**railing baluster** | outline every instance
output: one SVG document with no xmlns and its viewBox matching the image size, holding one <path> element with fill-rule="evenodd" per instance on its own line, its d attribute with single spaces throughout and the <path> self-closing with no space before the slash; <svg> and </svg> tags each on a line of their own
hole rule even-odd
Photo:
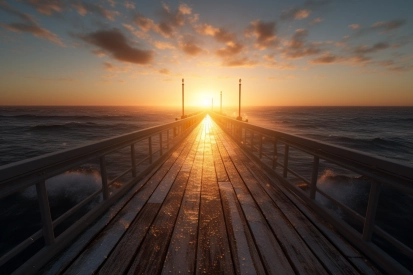
<svg viewBox="0 0 413 275">
<path fill-rule="evenodd" d="M 162 136 L 162 131 L 159 135 L 160 150 L 160 156 L 163 155 L 163 151 Z"/>
<path fill-rule="evenodd" d="M 152 139 L 151 135 L 148 139 L 149 159 L 149 163 L 152 164 Z"/>
<path fill-rule="evenodd" d="M 40 210 L 41 217 L 43 228 L 43 236 L 45 241 L 45 245 L 48 246 L 52 245 L 55 241 L 54 233 L 53 224 L 50 211 L 50 206 L 48 198 L 48 196 L 46 188 L 45 181 L 43 181 L 36 184 L 36 188 L 38 201 Z"/>
<path fill-rule="evenodd" d="M 310 187 L 310 197 L 311 199 L 315 199 L 316 192 L 316 188 L 318 176 L 319 158 L 318 156 L 314 156 L 313 163 L 312 175 Z"/>
<path fill-rule="evenodd" d="M 375 181 L 371 183 L 369 198 L 364 224 L 362 237 L 364 241 L 370 242 L 371 240 L 374 227 L 376 213 L 379 199 L 381 183 L 380 185 L 379 183 Z"/>
<path fill-rule="evenodd" d="M 278 154 L 277 151 L 277 140 L 278 139 L 274 138 L 274 145 L 273 158 L 272 169 L 275 169 L 277 165 Z"/>
<path fill-rule="evenodd" d="M 284 161 L 283 177 L 285 178 L 287 177 L 288 167 L 289 150 L 289 145 L 285 144 Z"/>
<path fill-rule="evenodd" d="M 261 136 L 259 136 L 259 142 L 260 140 L 259 147 L 259 157 L 261 160 L 262 156 L 262 152 L 263 142 L 263 137 Z"/>
<path fill-rule="evenodd" d="M 136 165 L 135 148 L 135 144 L 131 144 L 131 155 L 132 171 L 132 177 L 136 177 Z"/>
<path fill-rule="evenodd" d="M 102 184 L 102 191 L 103 199 L 105 200 L 109 198 L 109 192 L 107 176 L 106 165 L 105 156 L 101 156 L 100 159 L 100 168 Z"/>
</svg>

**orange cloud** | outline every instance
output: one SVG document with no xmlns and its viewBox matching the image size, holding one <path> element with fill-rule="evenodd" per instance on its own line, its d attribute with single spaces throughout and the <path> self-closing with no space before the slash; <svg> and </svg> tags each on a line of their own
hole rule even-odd
<svg viewBox="0 0 413 275">
<path fill-rule="evenodd" d="M 276 32 L 275 28 L 277 24 L 273 21 L 269 22 L 259 21 L 261 20 L 252 21 L 245 31 L 245 35 L 248 37 L 254 36 L 256 37 L 256 41 L 255 46 L 260 49 L 262 50 L 276 45 L 277 41 Z"/>
<path fill-rule="evenodd" d="M 107 10 L 101 6 L 96 4 L 91 3 L 87 3 L 79 1 L 77 2 L 72 3 L 72 6 L 77 10 L 80 15 L 84 16 L 89 13 L 96 14 L 109 20 L 114 21 L 115 17 L 119 15 L 119 12 L 115 11 L 111 11 Z"/>
</svg>

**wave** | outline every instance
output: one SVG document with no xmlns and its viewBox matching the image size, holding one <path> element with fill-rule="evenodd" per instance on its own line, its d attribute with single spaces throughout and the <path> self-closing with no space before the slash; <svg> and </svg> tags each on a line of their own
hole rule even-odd
<svg viewBox="0 0 413 275">
<path fill-rule="evenodd" d="M 53 124 L 40 124 L 33 126 L 30 127 L 29 131 L 45 131 L 59 129 L 72 129 L 93 128 L 103 128 L 107 129 L 120 128 L 131 128 L 131 132 L 132 131 L 136 129 L 136 125 L 126 123 L 106 124 L 102 124 L 91 122 L 65 122 L 67 123 Z"/>
<path fill-rule="evenodd" d="M 81 120 L 86 120 L 95 119 L 108 120 L 117 119 L 115 120 L 122 119 L 136 119 L 136 116 L 130 115 L 96 115 L 92 116 L 88 115 L 47 115 L 25 114 L 21 114 L 19 115 L 0 115 L 0 117 L 7 118 L 29 119 L 50 119 Z"/>
</svg>

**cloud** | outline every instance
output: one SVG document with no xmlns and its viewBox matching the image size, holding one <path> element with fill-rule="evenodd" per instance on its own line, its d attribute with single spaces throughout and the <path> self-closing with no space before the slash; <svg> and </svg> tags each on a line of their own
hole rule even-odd
<svg viewBox="0 0 413 275">
<path fill-rule="evenodd" d="M 110 30 L 102 30 L 84 35 L 79 35 L 79 37 L 88 43 L 96 46 L 100 49 L 111 55 L 114 58 L 120 61 L 144 65 L 145 64 L 149 64 L 153 59 L 153 51 L 143 50 L 130 46 L 129 42 L 120 30 L 116 29 L 112 29 Z"/>
<path fill-rule="evenodd" d="M 219 57 L 224 58 L 232 57 L 233 56 L 239 54 L 244 48 L 243 44 L 230 42 L 228 43 L 227 43 L 226 47 L 220 49 L 216 51 L 216 53 Z"/>
<path fill-rule="evenodd" d="M 213 37 L 219 42 L 225 43 L 234 42 L 237 36 L 233 33 L 231 33 L 226 30 L 222 28 L 216 28 L 210 25 L 206 24 L 201 24 L 203 25 L 199 25 L 195 28 L 197 32 L 203 35 L 208 35 Z"/>
<path fill-rule="evenodd" d="M 65 47 L 65 46 L 61 39 L 57 35 L 50 31 L 41 27 L 30 15 L 21 12 L 15 9 L 4 2 L 0 2 L 0 10 L 20 18 L 23 22 L 12 23 L 6 24 L 2 24 L 3 27 L 10 31 L 19 33 L 21 32 L 30 33 L 36 37 L 42 38 L 50 41 L 60 46 Z"/>
<path fill-rule="evenodd" d="M 171 74 L 170 73 L 170 71 L 168 69 L 164 68 L 163 68 L 159 70 L 159 73 L 167 75 Z"/>
<path fill-rule="evenodd" d="M 119 12 L 115 11 L 111 11 L 107 10 L 101 6 L 96 4 L 91 3 L 87 3 L 79 1 L 72 3 L 72 5 L 77 11 L 80 15 L 84 16 L 89 13 L 95 14 L 105 18 L 109 20 L 114 21 L 115 17 L 119 15 Z"/>
<path fill-rule="evenodd" d="M 375 53 L 375 52 L 387 49 L 391 47 L 393 47 L 389 44 L 384 42 L 379 42 L 370 47 L 364 45 L 354 48 L 353 52 L 358 55 L 362 55 L 371 53 Z"/>
<path fill-rule="evenodd" d="M 65 7 L 65 3 L 64 1 L 46 0 L 24 0 L 23 2 L 32 6 L 40 13 L 46 15 L 51 15 L 56 12 L 57 13 L 58 13 L 62 12 Z"/>
<path fill-rule="evenodd" d="M 411 64 L 404 64 L 400 65 L 396 63 L 392 60 L 388 60 L 384 61 L 376 62 L 377 65 L 381 66 L 390 71 L 399 73 L 413 70 L 413 65 Z"/>
<path fill-rule="evenodd" d="M 241 57 L 243 58 L 226 59 L 222 62 L 222 66 L 231 67 L 254 67 L 259 63 L 249 59 L 246 57 Z"/>
<path fill-rule="evenodd" d="M 348 26 L 349 28 L 353 30 L 360 29 L 361 26 L 358 24 L 352 24 Z"/>
<path fill-rule="evenodd" d="M 162 50 L 169 49 L 175 49 L 175 46 L 168 42 L 160 41 L 153 41 L 152 44 L 153 45 L 157 48 Z"/>
<path fill-rule="evenodd" d="M 319 17 L 314 19 L 308 24 L 310 25 L 314 25 L 319 23 L 323 21 L 323 19 Z"/>
<path fill-rule="evenodd" d="M 315 64 L 330 64 L 339 62 L 343 61 L 343 58 L 336 55 L 332 54 L 328 52 L 326 53 L 325 53 L 321 56 L 314 59 L 310 61 L 310 63 Z"/>
<path fill-rule="evenodd" d="M 135 14 L 134 21 L 134 22 L 142 31 L 147 32 L 150 30 L 153 30 L 158 32 L 158 27 L 154 22 L 153 20 L 143 16 L 139 14 Z"/>
<path fill-rule="evenodd" d="M 308 9 L 292 8 L 291 9 L 283 11 L 281 15 L 281 19 L 286 20 L 299 20 L 307 18 L 311 13 L 311 10 Z"/>
<path fill-rule="evenodd" d="M 384 32 L 389 32 L 398 28 L 406 24 L 406 21 L 404 20 L 392 20 L 394 21 L 390 21 L 384 22 L 386 21 L 378 22 L 374 23 L 371 27 L 371 28 L 376 30 L 380 30 Z"/>
<path fill-rule="evenodd" d="M 265 22 L 258 20 L 251 22 L 249 26 L 246 29 L 244 34 L 248 37 L 256 36 L 256 41 L 255 46 L 260 49 L 262 50 L 271 47 L 275 46 L 277 43 L 276 31 L 275 26 L 276 28 L 276 23 L 273 21 L 269 22 Z"/>
<path fill-rule="evenodd" d="M 171 37 L 177 28 L 183 26 L 185 22 L 185 15 L 191 15 L 192 11 L 188 5 L 181 3 L 176 11 L 172 12 L 170 8 L 164 3 L 162 8 L 158 13 L 161 18 L 161 20 L 158 25 L 158 29 L 161 34 L 166 37 Z"/>
<path fill-rule="evenodd" d="M 194 56 L 198 55 L 203 52 L 203 50 L 199 45 L 198 47 L 197 42 L 193 36 L 187 35 L 179 42 L 179 48 L 186 54 L 190 56 Z"/>
<path fill-rule="evenodd" d="M 128 72 L 130 70 L 130 66 L 118 66 L 113 64 L 109 62 L 104 62 L 104 69 L 107 71 L 115 73 L 124 72 Z"/>
<path fill-rule="evenodd" d="M 128 9 L 135 9 L 135 4 L 131 1 L 128 0 L 124 2 L 124 6 Z"/>
<path fill-rule="evenodd" d="M 290 40 L 286 42 L 286 45 L 282 51 L 285 56 L 286 57 L 292 59 L 300 58 L 317 54 L 321 51 L 316 43 L 306 43 L 305 40 L 306 39 L 308 35 L 308 31 L 304 29 L 297 29 Z"/>
</svg>

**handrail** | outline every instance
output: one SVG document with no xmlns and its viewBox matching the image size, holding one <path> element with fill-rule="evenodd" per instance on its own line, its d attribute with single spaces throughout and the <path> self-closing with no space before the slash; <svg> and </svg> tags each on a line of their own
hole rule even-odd
<svg viewBox="0 0 413 275">
<path fill-rule="evenodd" d="M 36 186 L 43 228 L 0 257 L 0 267 L 18 255 L 43 235 L 47 250 L 46 257 L 42 253 L 43 249 L 30 259 L 25 265 L 31 260 L 36 264 L 36 268 L 30 268 L 29 272 L 34 273 L 40 266 L 36 256 L 44 263 L 61 250 L 68 241 L 68 237 L 73 238 L 85 228 L 99 215 L 114 203 L 148 172 L 170 153 L 200 122 L 206 115 L 202 112 L 178 121 L 145 129 L 91 143 L 71 149 L 56 152 L 6 165 L 0 167 L 0 199 L 13 194 L 31 186 Z M 102 183 L 102 188 L 74 206 L 53 221 L 51 217 L 47 191 L 45 183 L 47 179 L 92 160 L 99 160 Z M 120 173 L 111 180 L 107 178 L 105 156 L 125 147 L 130 147 L 131 164 L 127 170 Z M 83 222 L 77 222 L 61 233 L 65 238 L 55 237 L 54 228 L 101 193 L 104 199 L 87 213 L 87 219 Z M 149 154 L 136 164 L 135 144 L 148 139 Z M 111 184 L 129 173 L 132 175 L 132 179 L 127 182 L 118 190 L 112 194 L 109 190 Z M 152 151 L 152 138 L 159 138 L 158 148 Z M 142 172 L 137 176 L 136 167 L 143 165 L 145 161 L 150 162 L 142 168 Z M 162 139 L 163 134 L 166 134 L 166 140 Z"/>
<path fill-rule="evenodd" d="M 408 247 L 376 225 L 375 220 L 381 185 L 387 185 L 409 195 L 413 195 L 413 166 L 355 150 L 281 132 L 264 128 L 241 121 L 214 112 L 209 114 L 214 121 L 220 125 L 255 161 L 259 161 L 264 169 L 269 173 L 277 177 L 284 186 L 304 200 L 310 207 L 327 220 L 355 246 L 365 253 L 382 268 L 388 272 L 410 273 L 406 268 L 374 244 L 373 233 L 382 236 L 405 256 L 413 260 L 413 249 Z M 367 177 L 372 180 L 368 202 L 365 216 L 360 215 L 344 204 L 321 190 L 317 187 L 319 164 L 320 158 L 346 169 Z M 291 169 L 289 163 L 290 147 L 313 157 L 313 167 L 310 181 Z M 317 193 L 323 195 L 333 203 L 344 210 L 354 218 L 363 224 L 363 232 L 360 233 L 338 218 L 315 199 Z M 263 154 L 263 136 L 269 142 L 273 144 L 273 152 Z M 305 192 L 289 179 L 293 176 L 309 187 L 309 192 Z M 284 146 L 283 159 L 280 163 L 277 148 L 281 142 Z M 276 169 L 277 165 L 283 167 L 280 174 Z M 262 156 L 272 155 L 272 159 L 263 159 Z M 271 162 L 270 166 L 266 160 Z M 257 136 L 259 141 L 255 141 Z"/>
</svg>

